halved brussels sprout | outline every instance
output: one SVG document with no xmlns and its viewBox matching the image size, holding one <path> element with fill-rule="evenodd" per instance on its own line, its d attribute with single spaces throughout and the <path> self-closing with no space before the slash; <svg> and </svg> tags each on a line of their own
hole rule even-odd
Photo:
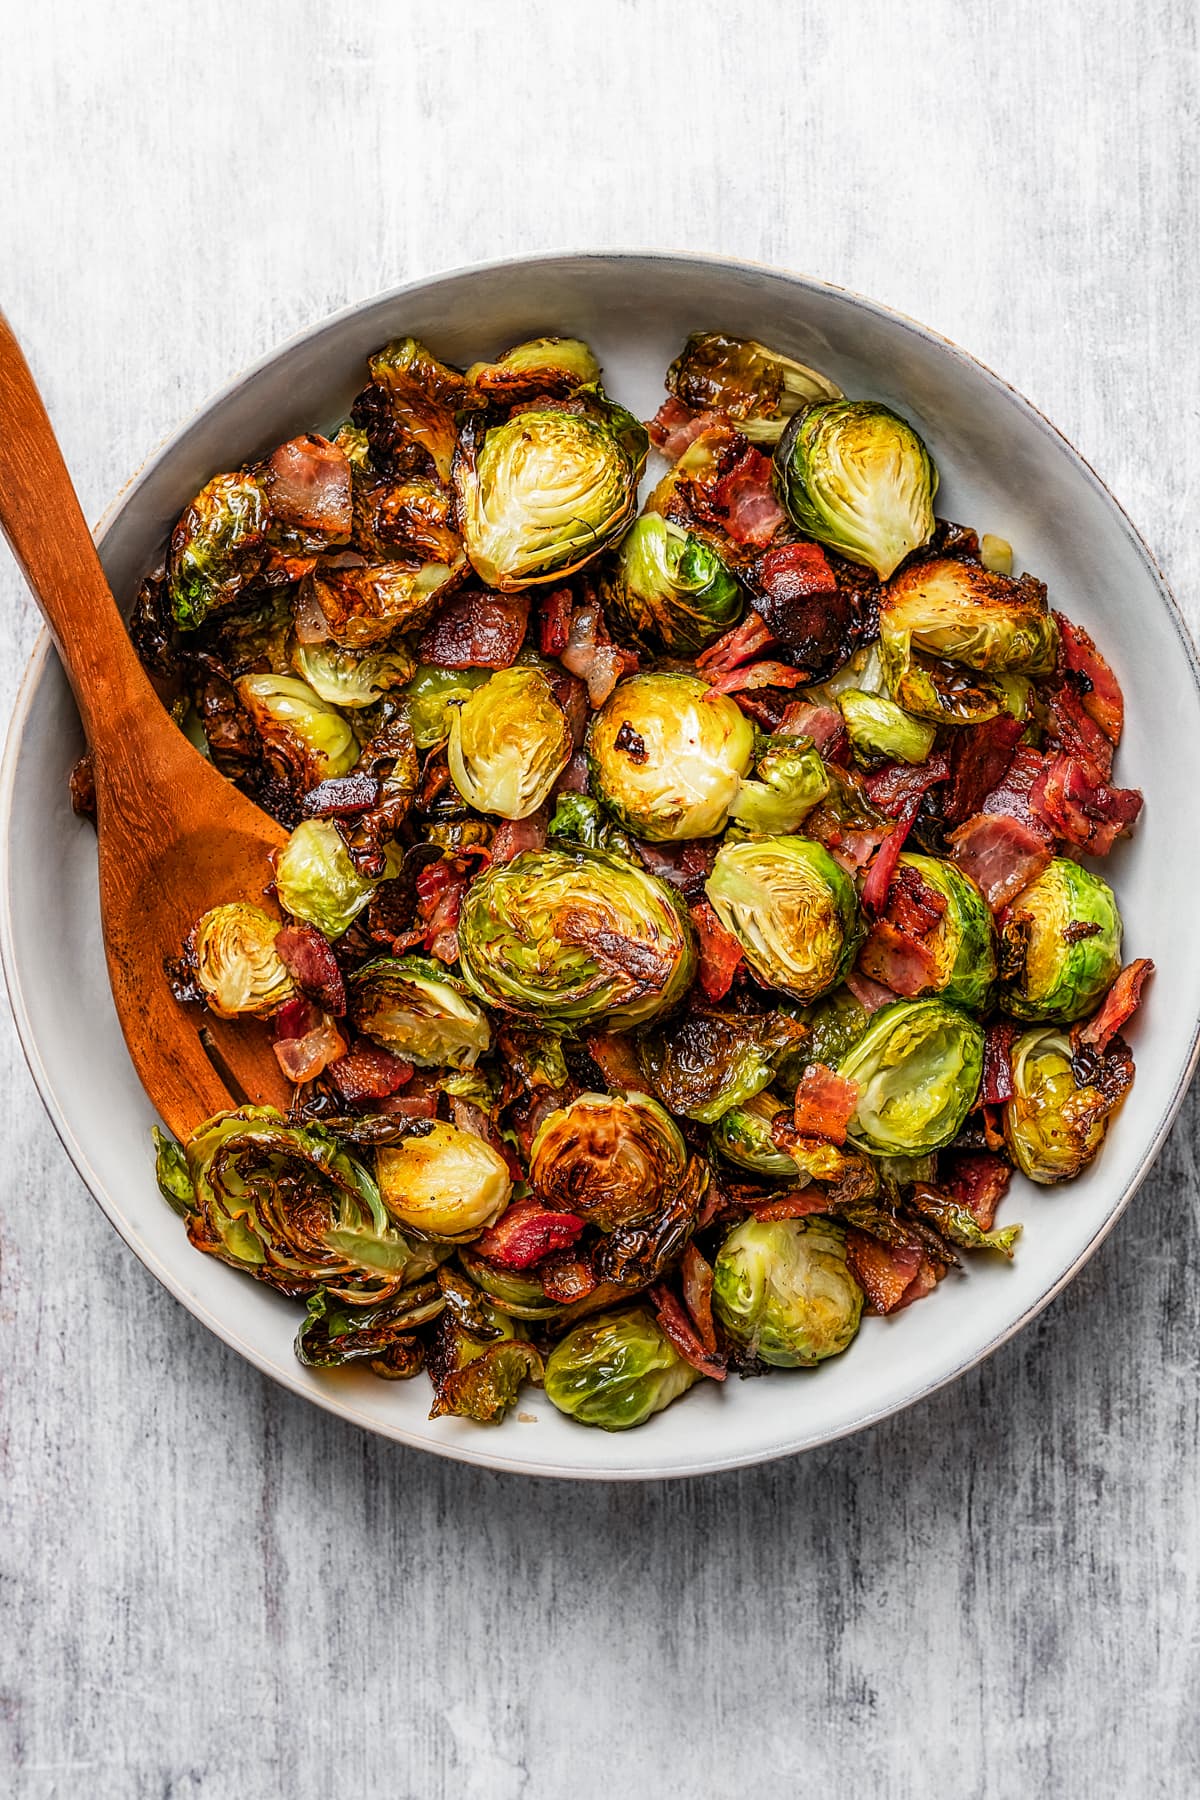
<svg viewBox="0 0 1200 1800">
<path fill-rule="evenodd" d="M 945 859 L 905 852 L 899 859 L 898 868 L 914 870 L 923 883 L 946 903 L 943 914 L 920 939 L 933 961 L 933 977 L 924 992 L 939 994 L 946 1002 L 975 1011 L 984 1011 L 991 996 L 997 969 L 995 937 L 990 910 L 974 881 Z M 872 973 L 865 950 L 862 965 L 868 976 Z"/>
<path fill-rule="evenodd" d="M 496 672 L 461 705 L 451 709 L 447 759 L 451 776 L 462 799 L 477 810 L 511 820 L 525 819 L 540 808 L 574 751 L 571 726 L 544 673 L 536 667 L 516 666 Z"/>
<path fill-rule="evenodd" d="M 572 1026 L 605 1017 L 614 1025 L 638 1024 L 673 1005 L 687 991 L 695 968 L 695 951 L 690 924 L 677 897 L 661 882 L 630 862 L 580 846 L 522 853 L 506 864 L 494 865 L 473 881 L 463 899 L 458 929 L 462 973 L 470 988 L 484 1004 L 543 1023 Z"/>
<path fill-rule="evenodd" d="M 689 336 L 679 357 L 668 367 L 666 388 L 694 412 L 721 412 L 734 420 L 746 437 L 759 444 L 775 444 L 791 415 L 813 404 L 842 399 L 842 391 L 824 375 L 753 340 L 728 337 L 718 333 L 696 333 Z"/>
<path fill-rule="evenodd" d="M 736 937 L 752 970 L 765 982 L 802 1001 L 811 1001 L 838 983 L 852 961 L 862 934 L 856 893 L 851 879 L 823 846 L 799 837 L 785 835 L 722 845 L 706 885 L 706 893 L 723 926 Z"/>
<path fill-rule="evenodd" d="M 302 791 L 349 772 L 359 758 L 360 749 L 350 722 L 332 705 L 320 698 L 307 682 L 294 677 L 269 674 L 252 674 L 239 677 L 234 684 L 242 704 L 252 719 L 267 752 L 282 763 Z"/>
<path fill-rule="evenodd" d="M 711 691 L 704 681 L 686 673 L 656 672 L 634 675 L 619 683 L 590 726 L 587 747 L 593 790 L 627 830 L 650 841 L 676 841 L 715 835 L 723 829 L 743 777 L 748 773 L 754 753 L 754 728 L 731 697 Z"/>
<path fill-rule="evenodd" d="M 305 1366 L 324 1369 L 344 1367 L 359 1361 L 365 1362 L 372 1373 L 386 1379 L 407 1379 L 418 1373 L 425 1362 L 424 1345 L 414 1331 L 440 1316 L 446 1301 L 436 1280 L 425 1280 L 408 1287 L 391 1299 L 376 1305 L 331 1304 L 329 1294 L 322 1289 L 308 1299 L 307 1313 L 294 1342 L 296 1358 Z M 414 1278 L 411 1268 L 406 1272 L 411 1282 Z"/>
<path fill-rule="evenodd" d="M 310 922 L 331 939 L 341 936 L 373 897 L 377 888 L 359 875 L 333 821 L 319 818 L 303 821 L 291 834 L 276 862 L 275 881 L 280 904 L 291 916 Z"/>
<path fill-rule="evenodd" d="M 260 482 L 252 472 L 222 473 L 209 482 L 186 508 L 172 531 L 168 563 L 167 597 L 175 624 L 185 631 L 199 626 L 211 611 L 232 604 L 260 568 L 270 515 Z"/>
<path fill-rule="evenodd" d="M 696 1010 L 640 1036 L 637 1053 L 643 1073 L 672 1113 L 711 1125 L 734 1107 L 743 1104 L 770 1084 L 781 1061 L 807 1037 L 804 1027 L 785 1012 L 733 1013 Z"/>
<path fill-rule="evenodd" d="M 612 1431 L 634 1428 L 662 1409 L 700 1379 L 699 1373 L 679 1355 L 649 1310 L 639 1306 L 628 1311 L 603 1315 L 576 1327 L 553 1348 L 545 1367 L 545 1392 L 554 1406 L 579 1422 Z"/>
<path fill-rule="evenodd" d="M 600 589 L 607 617 L 615 633 L 643 648 L 661 648 L 676 655 L 693 655 L 739 620 L 747 598 L 739 581 L 712 545 L 696 534 L 654 512 L 638 517 L 623 541 Z"/>
<path fill-rule="evenodd" d="M 770 835 L 795 833 L 808 815 L 830 792 L 830 779 L 822 758 L 807 737 L 769 736 L 762 741 L 756 755 L 754 776 L 741 781 L 729 810 L 731 819 L 746 831 Z"/>
<path fill-rule="evenodd" d="M 379 957 L 356 970 L 347 982 L 348 1012 L 355 1027 L 401 1058 L 424 1067 L 470 1069 L 491 1046 L 491 1030 L 485 1014 L 467 995 L 464 984 L 451 977 L 441 963 L 411 954 L 401 958 Z"/>
<path fill-rule="evenodd" d="M 785 1108 L 779 1099 L 764 1092 L 752 1097 L 723 1114 L 713 1127 L 711 1141 L 716 1150 L 729 1161 L 764 1178 L 796 1179 L 796 1165 L 791 1156 L 776 1145 L 771 1130 L 772 1121 Z"/>
<path fill-rule="evenodd" d="M 890 644 L 881 659 L 888 688 L 895 702 L 912 718 L 927 720 L 934 725 L 979 724 L 1009 712 L 1018 717 L 1024 716 L 1028 685 L 1022 677 L 980 674 L 968 671 L 964 666 L 919 655 L 905 642 Z"/>
<path fill-rule="evenodd" d="M 366 708 L 378 702 L 383 694 L 404 686 L 413 675 L 416 665 L 410 654 L 402 648 L 392 648 L 384 651 L 356 653 L 328 643 L 304 644 L 296 642 L 291 648 L 291 663 L 296 672 L 321 700 L 335 707 L 354 709 Z"/>
<path fill-rule="evenodd" d="M 489 429 L 471 419 L 463 429 L 454 463 L 454 482 L 463 537 L 470 562 L 486 585 L 506 592 L 561 578 L 582 567 L 619 536 L 633 515 L 649 441 L 644 429 L 621 407 L 598 401 L 582 411 L 548 407 L 526 410 Z"/>
<path fill-rule="evenodd" d="M 838 1226 L 819 1216 L 806 1219 L 766 1221 L 747 1219 L 727 1236 L 714 1263 L 713 1303 L 716 1316 L 730 1337 L 751 1357 L 776 1367 L 812 1366 L 845 1350 L 859 1329 L 864 1296 L 846 1264 L 844 1235 Z"/>
<path fill-rule="evenodd" d="M 1132 1076 L 1131 1064 L 1126 1066 L 1121 1078 L 1102 1087 L 1077 1080 L 1072 1044 L 1066 1032 L 1055 1026 L 1040 1026 L 1021 1035 L 1013 1045 L 1011 1055 L 1013 1096 L 1004 1106 L 1003 1126 L 1005 1139 L 1014 1163 L 1028 1179 L 1044 1186 L 1072 1179 L 1094 1158 L 1105 1136 L 1109 1119 L 1121 1103 Z"/>
<path fill-rule="evenodd" d="M 1056 858 L 1008 907 L 1001 926 L 1001 1007 L 1017 1019 L 1075 1021 L 1092 1011 L 1116 978 L 1121 966 L 1122 921 L 1113 891 L 1103 879 L 1065 858 Z"/>
<path fill-rule="evenodd" d="M 633 1091 L 627 1095 L 586 1093 L 545 1117 L 534 1140 L 529 1162 L 530 1182 L 551 1208 L 576 1214 L 605 1233 L 656 1213 L 666 1193 L 682 1178 L 688 1155 L 682 1135 L 668 1113 L 650 1096 Z"/>
<path fill-rule="evenodd" d="M 517 401 L 546 395 L 564 397 L 597 381 L 600 375 L 600 366 L 589 346 L 581 340 L 557 337 L 541 337 L 517 345 L 492 362 L 476 362 L 466 372 L 467 381 L 485 395 L 503 401 Z"/>
<path fill-rule="evenodd" d="M 853 688 L 840 693 L 838 702 L 854 754 L 859 761 L 867 765 L 880 761 L 902 761 L 914 765 L 924 762 L 932 751 L 936 737 L 936 727 L 925 720 L 909 714 L 892 700 L 882 695 L 872 695 Z"/>
<path fill-rule="evenodd" d="M 489 681 L 492 672 L 485 668 L 446 669 L 420 664 L 406 687 L 404 698 L 416 746 L 420 750 L 434 748 L 448 741 L 454 706 Z"/>
<path fill-rule="evenodd" d="M 1028 575 L 1016 580 L 955 558 L 936 558 L 916 563 L 890 581 L 880 600 L 880 647 L 890 682 L 892 669 L 906 662 L 910 649 L 990 675 L 1045 675 L 1054 668 L 1058 636 L 1056 621 L 1047 606 L 1045 585 Z"/>
<path fill-rule="evenodd" d="M 383 1201 L 390 1215 L 424 1236 L 455 1242 L 473 1238 L 497 1220 L 508 1202 L 513 1184 L 504 1158 L 480 1137 L 441 1120 L 423 1122 L 423 1131 L 376 1150 L 376 1170 Z"/>
<path fill-rule="evenodd" d="M 422 342 L 407 336 L 391 342 L 368 359 L 371 384 L 356 401 L 353 411 L 355 422 L 365 427 L 375 459 L 397 466 L 412 467 L 414 447 L 417 460 L 430 459 L 443 486 L 449 482 L 456 439 L 456 412 L 471 401 L 469 385 L 461 372 L 439 361 Z"/>
<path fill-rule="evenodd" d="M 211 908 L 196 924 L 191 939 L 197 979 L 211 1011 L 228 1019 L 243 1014 L 265 1017 L 277 1011 L 296 991 L 294 981 L 275 949 L 275 939 L 281 924 L 256 906 L 238 902 Z"/>
<path fill-rule="evenodd" d="M 883 1155 L 919 1155 L 942 1148 L 956 1137 L 974 1103 L 982 1076 L 984 1032 L 974 1019 L 940 999 L 892 1002 L 874 1014 L 865 1032 L 838 1063 L 838 1073 L 856 1083 L 858 1090 L 857 1108 L 846 1133 L 850 1141 L 866 1151 Z"/>
<path fill-rule="evenodd" d="M 780 440 L 775 453 L 776 485 L 783 503 L 799 530 L 854 562 L 872 569 L 881 580 L 889 578 L 906 556 L 929 540 L 935 527 L 932 501 L 938 486 L 938 473 L 923 441 L 906 421 L 876 402 L 836 400 L 795 415 Z"/>
<path fill-rule="evenodd" d="M 436 560 L 408 563 L 398 561 L 337 567 L 327 566 L 308 578 L 305 591 L 320 610 L 333 641 L 342 648 L 363 651 L 387 646 L 398 631 L 423 626 L 432 611 L 439 593 L 465 572 L 466 564 L 461 554 L 452 564 Z"/>
</svg>

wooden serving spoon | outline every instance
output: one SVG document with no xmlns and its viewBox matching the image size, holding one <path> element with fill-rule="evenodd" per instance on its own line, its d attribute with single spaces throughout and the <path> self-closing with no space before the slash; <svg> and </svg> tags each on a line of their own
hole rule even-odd
<svg viewBox="0 0 1200 1800">
<path fill-rule="evenodd" d="M 147 1093 L 170 1130 L 182 1138 L 209 1116 L 246 1100 L 287 1109 L 292 1095 L 261 1022 L 197 1016 L 174 999 L 164 972 L 196 920 L 213 905 L 241 899 L 277 912 L 262 890 L 270 879 L 269 855 L 287 840 L 282 828 L 219 774 L 172 722 L 139 662 L 115 603 L 37 387 L 12 331 L 0 312 L 0 524 L 46 620 L 75 695 L 93 760 L 97 808 L 101 913 L 112 994 L 129 1053 Z"/>
</svg>

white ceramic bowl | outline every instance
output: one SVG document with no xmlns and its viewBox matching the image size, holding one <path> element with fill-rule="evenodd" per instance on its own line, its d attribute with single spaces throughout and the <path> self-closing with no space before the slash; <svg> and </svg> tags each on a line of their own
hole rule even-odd
<svg viewBox="0 0 1200 1800">
<path fill-rule="evenodd" d="M 392 336 L 411 332 L 460 365 L 542 332 L 577 334 L 595 345 L 612 392 L 645 418 L 659 405 L 665 367 L 689 330 L 708 327 L 759 338 L 828 372 L 848 393 L 890 402 L 926 437 L 942 473 L 939 512 L 1010 539 L 1020 564 L 1048 581 L 1052 602 L 1093 631 L 1124 685 L 1128 720 L 1118 779 L 1145 789 L 1146 807 L 1136 833 L 1108 862 L 1127 923 L 1127 955 L 1153 955 L 1159 971 L 1132 1030 L 1139 1078 L 1095 1166 L 1064 1191 L 1037 1190 L 1018 1179 L 1003 1216 L 1026 1224 L 1014 1265 L 978 1258 L 927 1301 L 889 1320 L 868 1320 L 850 1352 L 815 1371 L 701 1387 L 638 1430 L 616 1436 L 572 1425 L 533 1392 L 499 1429 L 428 1418 L 429 1385 L 308 1372 L 291 1354 L 299 1308 L 193 1249 L 155 1189 L 148 1136 L 154 1115 L 128 1062 L 107 987 L 98 916 L 94 831 L 70 812 L 66 778 L 82 742 L 68 687 L 45 639 L 30 666 L 9 737 L 2 773 L 2 953 L 19 1032 L 45 1104 L 79 1172 L 126 1242 L 181 1302 L 252 1363 L 299 1393 L 373 1431 L 456 1458 L 527 1473 L 588 1478 L 651 1478 L 736 1467 L 808 1448 L 882 1418 L 954 1378 L 1029 1321 L 1076 1272 L 1118 1218 L 1161 1147 L 1195 1061 L 1200 1010 L 1200 935 L 1192 928 L 1197 877 L 1195 769 L 1200 765 L 1200 690 L 1188 636 L 1159 572 L 1117 503 L 1064 439 L 1021 396 L 947 341 L 873 303 L 809 280 L 756 267 L 689 257 L 632 254 L 541 256 L 424 280 L 353 308 L 286 345 L 220 394 L 153 459 L 108 515 L 100 537 L 103 559 L 119 601 L 128 604 L 182 506 L 211 474 L 263 452 L 288 435 L 344 417 L 369 352 Z"/>
</svg>

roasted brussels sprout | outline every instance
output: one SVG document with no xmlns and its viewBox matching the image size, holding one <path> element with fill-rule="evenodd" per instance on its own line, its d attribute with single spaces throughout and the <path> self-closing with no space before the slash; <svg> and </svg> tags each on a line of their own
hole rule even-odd
<svg viewBox="0 0 1200 1800">
<path fill-rule="evenodd" d="M 943 903 L 942 915 L 921 935 L 920 941 L 930 960 L 930 981 L 920 992 L 937 993 L 947 1002 L 975 1011 L 983 1011 L 990 1000 L 997 970 L 995 940 L 991 912 L 976 884 L 952 863 L 940 858 L 905 852 L 898 861 L 898 871 L 913 870 L 933 899 Z M 863 953 L 863 969 L 870 976 L 869 942 Z"/>
<path fill-rule="evenodd" d="M 491 678 L 491 671 L 485 668 L 449 669 L 420 665 L 406 687 L 404 698 L 416 746 L 420 750 L 434 748 L 446 742 L 449 737 L 454 705 L 468 698 Z"/>
<path fill-rule="evenodd" d="M 601 592 L 609 622 L 616 634 L 642 648 L 659 648 L 680 656 L 694 654 L 739 620 L 745 604 L 745 590 L 713 546 L 701 537 L 656 513 L 647 513 L 637 519 L 623 541 L 602 583 Z"/>
<path fill-rule="evenodd" d="M 716 1150 L 729 1161 L 764 1178 L 795 1179 L 797 1171 L 793 1158 L 777 1146 L 772 1134 L 772 1122 L 785 1108 L 780 1100 L 764 1092 L 751 1097 L 723 1114 L 713 1127 L 711 1141 Z"/>
<path fill-rule="evenodd" d="M 714 1265 L 713 1304 L 719 1322 L 747 1356 L 777 1367 L 811 1366 L 846 1349 L 859 1329 L 864 1295 L 846 1265 L 844 1236 L 838 1226 L 822 1217 L 764 1222 L 748 1218 L 724 1240 Z"/>
<path fill-rule="evenodd" d="M 291 649 L 291 663 L 297 674 L 322 701 L 339 708 L 360 709 L 374 705 L 385 693 L 404 686 L 414 674 L 415 661 L 403 648 L 391 648 L 384 651 L 357 653 L 328 644 L 296 644 Z"/>
<path fill-rule="evenodd" d="M 307 682 L 294 677 L 252 673 L 238 678 L 234 685 L 243 706 L 252 719 L 269 757 L 277 761 L 299 790 L 305 791 L 325 780 L 347 774 L 359 757 L 359 745 L 349 721 L 332 705 L 320 698 Z"/>
<path fill-rule="evenodd" d="M 544 673 L 536 667 L 518 666 L 496 672 L 461 705 L 452 708 L 447 758 L 451 776 L 462 798 L 477 810 L 511 820 L 525 819 L 541 806 L 574 752 L 571 726 Z"/>
<path fill-rule="evenodd" d="M 755 759 L 754 776 L 741 781 L 730 808 L 730 817 L 747 832 L 770 835 L 795 833 L 808 815 L 827 796 L 831 784 L 823 760 L 807 737 L 769 736 L 761 742 Z"/>
<path fill-rule="evenodd" d="M 453 1269 L 443 1268 L 438 1278 L 447 1303 L 436 1333 L 428 1364 L 435 1397 L 429 1417 L 456 1416 L 487 1424 L 498 1423 L 508 1411 L 526 1380 L 541 1383 L 543 1366 L 540 1354 L 524 1337 L 524 1328 L 514 1324 L 512 1318 L 488 1303 L 480 1291 Z"/>
<path fill-rule="evenodd" d="M 331 638 L 339 647 L 363 652 L 388 646 L 397 632 L 422 626 L 427 620 L 441 591 L 464 574 L 467 566 L 461 554 L 452 564 L 436 560 L 409 563 L 397 561 L 324 568 L 310 577 L 304 590 L 321 612 Z"/>
<path fill-rule="evenodd" d="M 842 986 L 801 1011 L 800 1017 L 807 1029 L 807 1036 L 796 1053 L 788 1057 L 779 1069 L 782 1086 L 795 1090 L 807 1065 L 817 1062 L 834 1067 L 866 1029 L 871 1017 L 849 988 Z"/>
<path fill-rule="evenodd" d="M 643 428 L 622 408 L 598 402 L 580 411 L 551 407 L 530 409 L 488 429 L 473 419 L 463 429 L 454 463 L 454 481 L 463 539 L 470 562 L 486 585 L 505 592 L 560 578 L 583 566 L 620 535 L 633 514 L 649 441 Z"/>
<path fill-rule="evenodd" d="M 784 432 L 775 451 L 776 484 L 782 502 L 799 530 L 886 580 L 911 552 L 927 542 L 934 530 L 933 498 L 938 486 L 937 470 L 922 440 L 908 424 L 889 409 L 875 402 L 836 400 L 797 414 Z"/>
<path fill-rule="evenodd" d="M 1067 859 L 1057 858 L 1009 905 L 1001 924 L 1001 974 L 1000 1005 L 1016 1019 L 1073 1022 L 1090 1013 L 1114 981 L 1121 967 L 1122 922 L 1113 891 L 1102 878 Z"/>
<path fill-rule="evenodd" d="M 882 761 L 900 761 L 912 764 L 923 763 L 932 751 L 936 736 L 936 728 L 932 723 L 907 713 L 892 700 L 883 695 L 873 695 L 853 689 L 841 692 L 838 702 L 855 757 L 866 765 Z"/>
<path fill-rule="evenodd" d="M 775 444 L 791 415 L 809 406 L 842 398 L 842 391 L 825 376 L 753 340 L 733 338 L 716 333 L 692 333 L 683 350 L 667 371 L 667 390 L 694 412 L 719 412 L 734 420 L 744 435 L 757 444 Z"/>
<path fill-rule="evenodd" d="M 989 675 L 1045 675 L 1054 668 L 1058 635 L 1056 622 L 1047 605 L 1045 585 L 1030 576 L 1013 579 L 956 558 L 935 558 L 914 564 L 890 581 L 880 600 L 880 647 L 890 687 L 912 650 Z"/>
<path fill-rule="evenodd" d="M 210 612 L 232 604 L 260 569 L 270 515 L 260 481 L 252 472 L 220 474 L 210 481 L 183 512 L 172 533 L 168 565 L 167 595 L 174 623 L 185 631 L 201 625 Z"/>
<path fill-rule="evenodd" d="M 545 1392 L 555 1407 L 582 1423 L 613 1431 L 635 1427 L 666 1406 L 700 1379 L 698 1372 L 679 1355 L 651 1313 L 642 1306 L 604 1315 L 576 1327 L 553 1348 L 545 1367 Z"/>
<path fill-rule="evenodd" d="M 594 792 L 627 830 L 650 841 L 674 841 L 715 835 L 723 829 L 743 777 L 749 772 L 754 750 L 754 727 L 731 698 L 711 691 L 703 680 L 685 673 L 660 672 L 635 675 L 621 682 L 592 722 L 588 737 L 588 758 Z"/>
<path fill-rule="evenodd" d="M 564 791 L 556 797 L 554 812 L 548 828 L 548 840 L 553 843 L 560 840 L 602 850 L 606 849 L 630 857 L 637 854 L 630 839 L 590 795 Z"/>
<path fill-rule="evenodd" d="M 359 876 L 333 821 L 319 818 L 303 821 L 291 834 L 276 863 L 275 878 L 280 905 L 292 916 L 312 923 L 330 939 L 340 937 L 375 895 L 375 885 Z"/>
<path fill-rule="evenodd" d="M 1132 1078 L 1132 1066 L 1126 1050 L 1098 1062 L 1095 1081 L 1078 1077 L 1073 1049 L 1067 1033 L 1055 1026 L 1040 1026 L 1024 1033 L 1013 1044 L 1011 1055 L 1013 1096 L 1004 1106 L 1003 1129 L 1009 1152 L 1020 1171 L 1039 1185 L 1051 1185 L 1074 1178 L 1094 1158 L 1104 1138 L 1109 1120 L 1123 1099 Z"/>
<path fill-rule="evenodd" d="M 470 1239 L 495 1222 L 509 1201 L 512 1183 L 505 1159 L 479 1136 L 439 1120 L 421 1121 L 421 1132 L 376 1150 L 376 1170 L 383 1202 L 392 1216 L 424 1236 L 455 1242 Z"/>
<path fill-rule="evenodd" d="M 365 429 L 376 462 L 397 472 L 409 472 L 431 463 L 441 484 L 448 485 L 456 439 L 456 413 L 471 402 L 470 388 L 462 372 L 440 362 L 422 343 L 411 337 L 394 340 L 369 359 L 370 386 L 355 400 L 353 420 Z"/>
<path fill-rule="evenodd" d="M 409 1379 L 420 1371 L 425 1361 L 424 1347 L 415 1330 L 439 1316 L 445 1307 L 444 1296 L 436 1280 L 425 1280 L 408 1287 L 391 1299 L 371 1306 L 331 1303 L 329 1294 L 323 1288 L 309 1298 L 306 1315 L 294 1343 L 297 1359 L 306 1366 L 325 1369 L 343 1367 L 359 1361 L 366 1362 L 371 1372 L 385 1379 Z M 417 1258 L 406 1273 L 411 1282 Z"/>
<path fill-rule="evenodd" d="M 689 987 L 695 964 L 691 928 L 679 901 L 666 886 L 633 863 L 579 846 L 523 853 L 505 865 L 493 865 L 472 883 L 463 899 L 458 928 L 462 973 L 471 989 L 487 1006 L 561 1026 L 573 1026 L 604 1017 L 616 1026 L 638 1024 L 674 1004 Z"/>
<path fill-rule="evenodd" d="M 519 344 L 492 362 L 476 362 L 466 372 L 467 381 L 491 400 L 515 401 L 547 396 L 563 397 L 598 381 L 600 366 L 589 346 L 581 340 L 555 337 L 542 337 Z"/>
<path fill-rule="evenodd" d="M 296 991 L 292 978 L 274 947 L 280 923 L 253 905 L 238 902 L 218 906 L 205 913 L 196 925 L 190 938 L 196 978 L 213 1013 L 229 1019 L 244 1013 L 265 1018 L 278 1010 Z"/>
<path fill-rule="evenodd" d="M 984 1230 L 967 1206 L 938 1190 L 925 1179 L 918 1178 L 907 1197 L 907 1207 L 932 1225 L 948 1243 L 966 1250 L 995 1250 L 1011 1261 L 1014 1254 L 1013 1246 L 1022 1233 L 1022 1226 L 1017 1223 L 993 1230 Z"/>
<path fill-rule="evenodd" d="M 347 983 L 348 1013 L 355 1027 L 402 1059 L 426 1067 L 469 1069 L 491 1046 L 491 1031 L 485 1014 L 467 995 L 465 987 L 436 960 L 410 954 L 401 958 L 379 957 L 357 969 Z"/>
<path fill-rule="evenodd" d="M 673 1113 L 711 1124 L 770 1085 L 779 1064 L 807 1035 L 800 1023 L 780 1010 L 759 1014 L 692 1010 L 680 1020 L 641 1035 L 637 1057 L 647 1079 Z"/>
<path fill-rule="evenodd" d="M 669 1114 L 650 1096 L 633 1091 L 627 1095 L 583 1094 L 545 1118 L 534 1139 L 529 1164 L 531 1184 L 551 1208 L 576 1214 L 605 1233 L 643 1219 L 657 1211 L 666 1193 L 682 1177 L 688 1158 L 683 1138 Z"/>
<path fill-rule="evenodd" d="M 802 1001 L 811 1001 L 835 985 L 850 966 L 862 934 L 854 883 L 821 844 L 788 835 L 725 844 L 718 853 L 705 891 L 722 924 L 736 937 L 752 970 L 765 982 Z"/>
<path fill-rule="evenodd" d="M 982 1074 L 984 1035 L 981 1027 L 965 1013 L 939 999 L 892 1002 L 875 1013 L 862 1036 L 840 1060 L 837 1071 L 857 1084 L 859 1098 L 846 1135 L 858 1147 L 880 1155 L 921 1155 L 941 1148 L 954 1140 L 974 1103 Z"/>
</svg>

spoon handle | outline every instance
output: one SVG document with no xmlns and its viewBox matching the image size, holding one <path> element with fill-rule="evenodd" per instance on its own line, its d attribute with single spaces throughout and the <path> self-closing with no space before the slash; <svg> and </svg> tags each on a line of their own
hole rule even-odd
<svg viewBox="0 0 1200 1800">
<path fill-rule="evenodd" d="M 90 744 L 119 740 L 155 700 L 149 680 L 139 662 L 113 598 L 41 396 L 11 327 L 0 311 L 0 525 L 47 622 L 69 678 Z"/>
</svg>

